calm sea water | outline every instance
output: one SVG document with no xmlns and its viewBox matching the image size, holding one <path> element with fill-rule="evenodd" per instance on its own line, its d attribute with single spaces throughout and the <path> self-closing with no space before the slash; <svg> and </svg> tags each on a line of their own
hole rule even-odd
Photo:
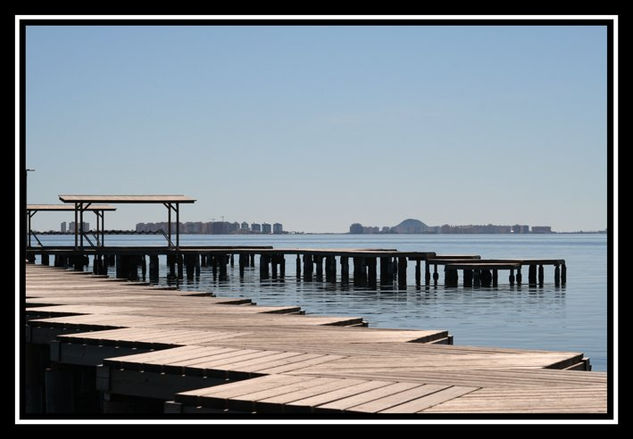
<svg viewBox="0 0 633 439">
<path fill-rule="evenodd" d="M 228 281 L 214 281 L 210 267 L 202 267 L 200 280 L 180 282 L 181 289 L 212 291 L 218 296 L 250 298 L 259 305 L 300 305 L 308 314 L 354 316 L 363 316 L 371 328 L 446 329 L 454 336 L 454 344 L 585 352 L 590 358 L 594 370 L 607 370 L 607 242 L 604 234 L 555 234 L 551 235 L 270 235 L 181 235 L 181 245 L 269 245 L 287 248 L 393 248 L 403 251 L 434 251 L 440 254 L 478 254 L 485 258 L 564 258 L 567 266 L 567 283 L 565 287 L 554 287 L 552 267 L 545 267 L 545 283 L 543 287 L 509 286 L 506 271 L 500 273 L 499 286 L 488 288 L 444 288 L 442 269 L 438 287 L 419 288 L 414 285 L 415 264 L 409 263 L 407 277 L 410 285 L 405 289 L 380 286 L 376 289 L 331 283 L 323 281 L 297 281 L 295 274 L 295 256 L 286 256 L 286 280 L 260 280 L 258 267 L 246 270 L 244 278 L 240 281 L 237 257 L 233 268 L 228 267 Z M 106 245 L 164 245 L 164 238 L 152 235 L 106 236 Z M 44 244 L 69 244 L 73 237 L 56 235 L 39 237 Z M 165 258 L 160 258 L 160 284 L 167 284 Z M 523 281 L 527 282 L 527 267 L 523 267 Z M 337 269 L 340 278 L 340 265 Z"/>
</svg>

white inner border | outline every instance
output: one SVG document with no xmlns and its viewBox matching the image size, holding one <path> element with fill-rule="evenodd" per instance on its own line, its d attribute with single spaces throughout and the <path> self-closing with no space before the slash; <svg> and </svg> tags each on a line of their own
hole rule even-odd
<svg viewBox="0 0 633 439">
<path fill-rule="evenodd" d="M 15 424 L 221 424 L 447 424 L 515 424 L 519 423 L 540 424 L 617 424 L 619 418 L 618 399 L 618 200 L 618 15 L 340 15 L 336 16 L 322 15 L 228 15 L 224 16 L 204 15 L 15 15 L 15 211 L 15 250 L 16 254 L 15 279 Z M 19 411 L 20 403 L 20 336 L 20 266 L 19 256 L 20 240 L 20 176 L 22 172 L 20 168 L 20 33 L 20 21 L 25 20 L 253 20 L 437 20 L 597 20 L 611 20 L 613 24 L 613 127 L 606 127 L 613 129 L 613 240 L 612 244 L 613 268 L 613 355 L 611 359 L 613 363 L 613 392 L 610 396 L 613 402 L 613 419 L 602 420 L 582 419 L 524 419 L 520 420 L 504 419 L 459 419 L 383 420 L 377 419 L 357 420 L 317 419 L 294 420 L 290 419 L 268 420 L 264 419 L 258 420 L 239 419 L 231 420 L 162 420 L 158 419 L 136 420 L 29 420 L 21 419 Z"/>
</svg>

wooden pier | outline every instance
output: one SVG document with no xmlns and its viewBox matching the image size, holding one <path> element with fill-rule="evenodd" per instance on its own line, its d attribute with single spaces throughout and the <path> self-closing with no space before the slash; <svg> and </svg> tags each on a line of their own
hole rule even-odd
<svg viewBox="0 0 633 439">
<path fill-rule="evenodd" d="M 320 316 L 303 315 L 297 306 L 260 307 L 243 298 L 218 298 L 209 293 L 189 292 L 64 268 L 27 264 L 26 275 L 25 378 L 26 413 L 105 413 L 136 413 L 219 414 L 224 413 L 357 415 L 451 413 L 607 413 L 607 376 L 603 372 L 590 372 L 589 360 L 581 353 L 464 346 L 454 345 L 447 330 L 403 330 L 368 328 L 362 317 Z M 348 255 L 347 251 L 320 250 L 306 254 L 309 269 L 312 258 L 321 258 L 332 271 L 332 256 Z M 365 257 L 390 259 L 384 269 L 402 269 L 403 260 L 382 256 L 385 251 L 363 250 Z M 280 249 L 257 249 L 257 254 L 272 261 Z M 383 272 L 368 264 L 365 273 Z M 458 259 L 454 268 L 467 267 Z M 244 264 L 251 264 L 251 257 L 243 257 Z M 251 254 L 241 249 L 234 254 Z"/>
<path fill-rule="evenodd" d="M 415 264 L 414 285 L 438 286 L 440 277 L 437 266 L 444 266 L 444 286 L 457 287 L 459 283 L 458 271 L 462 271 L 463 287 L 496 287 L 500 283 L 523 285 L 522 268 L 528 266 L 528 286 L 543 286 L 545 282 L 544 266 L 554 266 L 552 279 L 555 287 L 566 285 L 567 270 L 564 259 L 483 259 L 478 255 L 438 255 L 434 252 L 405 252 L 394 249 L 330 249 L 308 248 L 274 248 L 270 246 L 181 246 L 177 249 L 170 246 L 116 246 L 90 247 L 79 249 L 67 246 L 42 246 L 27 248 L 27 260 L 34 263 L 36 255 L 40 255 L 42 264 L 48 265 L 53 255 L 55 266 L 80 270 L 90 265 L 94 274 L 108 274 L 108 267 L 114 267 L 115 277 L 156 282 L 160 278 L 158 256 L 166 256 L 167 278 L 174 280 L 199 278 L 201 267 L 211 267 L 214 279 L 227 280 L 229 273 L 228 267 L 238 264 L 240 279 L 244 276 L 246 269 L 258 266 L 260 279 L 285 279 L 287 270 L 287 257 L 294 257 L 294 275 L 297 280 L 335 282 L 346 283 L 352 281 L 356 284 L 373 287 L 395 283 L 398 288 L 404 288 L 411 283 L 407 276 L 408 263 Z M 508 270 L 507 282 L 498 275 L 501 270 Z"/>
</svg>

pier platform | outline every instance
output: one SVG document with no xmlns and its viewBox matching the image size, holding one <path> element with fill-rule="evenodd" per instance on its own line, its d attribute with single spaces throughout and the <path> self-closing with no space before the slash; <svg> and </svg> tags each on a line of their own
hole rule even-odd
<svg viewBox="0 0 633 439">
<path fill-rule="evenodd" d="M 248 299 L 214 297 L 212 293 L 188 293 L 183 291 L 57 267 L 26 264 L 25 335 L 25 393 L 27 413 L 137 413 L 218 414 L 223 413 L 359 415 L 376 414 L 422 416 L 426 413 L 607 413 L 607 374 L 591 371 L 589 360 L 580 352 L 562 352 L 454 345 L 448 330 L 384 329 L 368 327 L 362 316 L 308 316 L 295 304 L 259 307 Z"/>
</svg>

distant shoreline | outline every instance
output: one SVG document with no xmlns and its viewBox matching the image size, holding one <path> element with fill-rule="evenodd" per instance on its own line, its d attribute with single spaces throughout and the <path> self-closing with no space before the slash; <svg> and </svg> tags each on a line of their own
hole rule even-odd
<svg viewBox="0 0 633 439">
<path fill-rule="evenodd" d="M 574 234 L 607 234 L 607 231 L 575 231 L 571 232 L 521 233 L 358 233 L 358 234 L 346 232 L 286 232 L 279 234 L 247 233 L 229 233 L 221 234 L 199 233 L 181 233 L 181 235 L 195 235 L 218 236 L 251 236 L 255 237 L 268 236 L 308 235 L 342 235 L 365 236 L 375 236 L 379 235 L 383 236 L 404 235 L 505 235 L 537 235 Z M 106 230 L 104 234 L 155 235 L 160 235 L 160 232 L 137 232 L 134 230 Z M 74 232 L 48 231 L 39 231 L 33 230 L 33 233 L 41 235 L 74 235 Z"/>
</svg>

